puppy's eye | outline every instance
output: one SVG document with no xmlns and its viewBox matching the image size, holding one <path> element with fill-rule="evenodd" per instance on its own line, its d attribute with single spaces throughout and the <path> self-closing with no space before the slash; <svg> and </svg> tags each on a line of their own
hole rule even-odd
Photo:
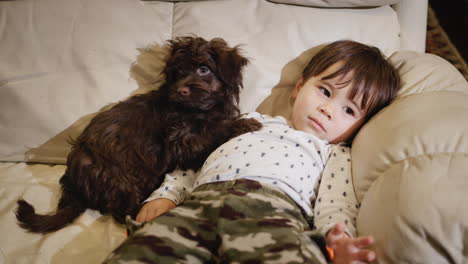
<svg viewBox="0 0 468 264">
<path fill-rule="evenodd" d="M 206 75 L 210 73 L 210 69 L 205 65 L 200 65 L 197 69 L 197 74 L 202 75 L 200 76 Z"/>
</svg>

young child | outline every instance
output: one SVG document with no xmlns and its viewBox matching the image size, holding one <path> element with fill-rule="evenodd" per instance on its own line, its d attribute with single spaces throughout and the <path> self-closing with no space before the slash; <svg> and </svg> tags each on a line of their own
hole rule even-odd
<svg viewBox="0 0 468 264">
<path fill-rule="evenodd" d="M 375 253 L 368 248 L 373 242 L 372 237 L 355 237 L 355 220 L 358 206 L 353 190 L 351 178 L 349 149 L 339 142 L 350 142 L 360 127 L 376 113 L 390 102 L 397 92 L 399 85 L 398 73 L 384 58 L 377 48 L 351 41 L 337 41 L 326 46 L 314 56 L 305 68 L 292 93 L 294 103 L 289 120 L 279 117 L 271 117 L 253 112 L 246 117 L 258 119 L 264 126 L 261 130 L 239 136 L 222 145 L 209 156 L 200 172 L 176 171 L 167 175 L 164 184 L 152 194 L 140 211 L 136 220 L 140 222 L 151 221 L 143 224 L 108 258 L 107 263 L 115 263 L 123 260 L 122 253 L 137 250 L 130 255 L 156 263 L 323 263 L 331 260 L 335 263 L 367 262 L 375 259 Z M 315 225 L 317 231 L 312 232 L 310 225 Z"/>
</svg>

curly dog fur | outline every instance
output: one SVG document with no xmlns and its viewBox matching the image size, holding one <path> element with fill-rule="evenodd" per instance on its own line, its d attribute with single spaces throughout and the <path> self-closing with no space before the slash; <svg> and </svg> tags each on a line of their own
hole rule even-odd
<svg viewBox="0 0 468 264">
<path fill-rule="evenodd" d="M 166 81 L 159 89 L 142 95 L 136 95 L 95 116 L 79 137 L 73 142 L 71 151 L 67 158 L 67 168 L 60 181 L 62 191 L 57 210 L 51 214 L 43 215 L 36 214 L 33 207 L 21 198 L 18 202 L 18 208 L 16 213 L 20 226 L 31 232 L 46 233 L 58 230 L 74 221 L 87 208 L 98 210 L 103 214 L 111 214 L 118 222 L 123 223 L 126 215 L 135 217 L 145 199 L 162 183 L 165 174 L 177 168 L 198 170 L 210 153 L 227 140 L 241 134 L 259 129 L 262 125 L 255 120 L 240 118 L 238 103 L 240 90 L 242 86 L 242 70 L 249 61 L 241 55 L 238 47 L 229 47 L 225 41 L 219 38 L 209 41 L 193 36 L 176 38 L 167 42 L 170 52 L 164 71 Z"/>
</svg>

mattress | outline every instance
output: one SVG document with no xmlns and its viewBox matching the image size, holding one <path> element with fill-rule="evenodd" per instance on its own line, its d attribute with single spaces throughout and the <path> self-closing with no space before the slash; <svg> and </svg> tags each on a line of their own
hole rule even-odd
<svg viewBox="0 0 468 264">
<path fill-rule="evenodd" d="M 126 235 L 124 226 L 117 224 L 107 216 L 102 216 L 94 210 L 88 210 L 71 226 L 45 236 L 23 232 L 17 225 L 14 213 L 17 197 L 23 197 L 34 204 L 37 212 L 46 212 L 55 207 L 59 196 L 59 188 L 58 181 L 66 167 L 61 165 L 27 164 L 23 163 L 1 162 L 0 167 L 1 174 L 0 179 L 0 231 L 3 235 L 0 244 L 0 263 L 36 264 L 55 263 L 98 263 L 116 247 L 120 244 Z"/>
</svg>

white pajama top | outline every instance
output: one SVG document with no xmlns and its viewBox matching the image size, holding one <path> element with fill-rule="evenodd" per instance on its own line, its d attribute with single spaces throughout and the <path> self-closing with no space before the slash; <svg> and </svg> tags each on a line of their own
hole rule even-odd
<svg viewBox="0 0 468 264">
<path fill-rule="evenodd" d="M 208 183 L 240 179 L 246 179 L 255 180 L 281 190 L 288 195 L 310 216 L 314 216 L 314 222 L 320 222 L 319 229 L 329 230 L 337 221 L 333 221 L 333 215 L 330 219 L 330 214 L 335 215 L 335 219 L 347 224 L 349 234 L 354 235 L 355 212 L 358 208 L 351 181 L 350 170 L 349 148 L 331 145 L 315 136 L 292 128 L 283 117 L 272 117 L 254 112 L 249 114 L 244 118 L 255 118 L 264 125 L 261 130 L 241 135 L 228 141 L 217 149 L 209 156 L 199 172 L 177 170 L 166 175 L 165 181 L 146 201 L 162 198 L 169 199 L 178 204 L 184 200 L 196 186 Z M 329 169 L 327 182 L 325 187 L 321 186 L 319 192 L 319 184 L 323 182 L 322 177 L 327 161 L 336 159 L 341 157 L 341 165 L 336 164 Z M 345 189 L 337 187 L 333 179 L 342 179 L 341 184 Z M 320 203 L 319 208 L 326 208 L 314 213 L 314 205 Z M 328 194 L 325 199 L 316 196 L 321 192 Z M 323 205 L 330 204 L 332 208 L 338 206 L 335 210 Z M 332 189 L 340 193 L 331 194 Z M 341 207 L 340 202 L 346 202 Z"/>
</svg>

